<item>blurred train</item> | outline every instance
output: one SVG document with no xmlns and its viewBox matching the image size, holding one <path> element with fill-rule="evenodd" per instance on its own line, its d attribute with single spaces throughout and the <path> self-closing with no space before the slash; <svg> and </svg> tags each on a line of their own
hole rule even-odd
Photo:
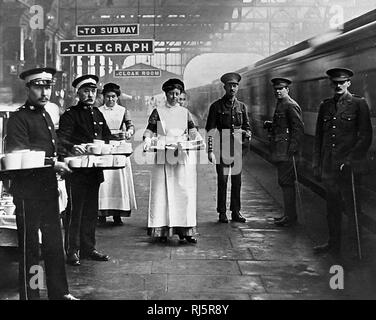
<svg viewBox="0 0 376 320">
<path fill-rule="evenodd" d="M 263 121 L 272 119 L 276 103 L 270 81 L 274 77 L 289 77 L 293 82 L 290 88 L 290 96 L 297 101 L 302 108 L 305 126 L 305 138 L 303 146 L 302 168 L 309 171 L 311 167 L 311 163 L 316 120 L 320 101 L 333 95 L 325 71 L 334 67 L 345 67 L 354 70 L 355 74 L 351 81 L 350 92 L 365 97 L 369 105 L 372 118 L 373 134 L 373 139 L 369 154 L 368 164 L 372 173 L 366 177 L 366 185 L 376 192 L 376 128 L 376 9 L 344 24 L 341 31 L 328 33 L 319 37 L 307 40 L 264 59 L 253 65 L 237 71 L 242 75 L 242 80 L 239 86 L 238 98 L 247 104 L 249 115 L 253 128 L 253 145 L 258 145 L 267 149 L 269 143 L 266 130 L 263 129 Z M 204 126 L 210 104 L 224 94 L 223 84 L 218 80 L 210 84 L 188 90 L 191 111 L 200 119 L 200 125 Z"/>
</svg>

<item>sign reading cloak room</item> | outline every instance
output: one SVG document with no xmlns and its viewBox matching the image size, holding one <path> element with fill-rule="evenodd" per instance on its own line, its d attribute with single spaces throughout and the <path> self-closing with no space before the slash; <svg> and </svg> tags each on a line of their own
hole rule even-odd
<svg viewBox="0 0 376 320">
<path fill-rule="evenodd" d="M 154 54 L 154 40 L 61 40 L 59 43 L 59 52 L 60 56 L 67 56 L 90 55 L 116 55 L 133 54 L 137 55 L 146 54 Z"/>
<path fill-rule="evenodd" d="M 87 37 L 88 36 L 122 36 L 135 35 L 139 35 L 139 24 L 120 24 L 118 25 L 115 24 L 111 25 L 80 25 L 76 26 L 76 34 L 78 37 L 83 36 Z"/>
<path fill-rule="evenodd" d="M 161 75 L 161 70 L 153 69 L 135 69 L 131 70 L 115 70 L 114 72 L 114 76 L 115 78 L 132 77 L 160 77 Z"/>
</svg>

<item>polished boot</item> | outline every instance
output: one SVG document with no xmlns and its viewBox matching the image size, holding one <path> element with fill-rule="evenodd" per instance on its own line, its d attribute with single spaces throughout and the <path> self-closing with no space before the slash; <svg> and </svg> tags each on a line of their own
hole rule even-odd
<svg viewBox="0 0 376 320">
<path fill-rule="evenodd" d="M 192 237 L 193 236 L 186 236 L 185 238 L 188 243 L 191 243 L 196 244 L 197 243 L 197 239 Z"/>
<path fill-rule="evenodd" d="M 167 243 L 167 237 L 165 236 L 161 236 L 163 237 L 159 237 L 158 239 L 160 243 Z"/>
<path fill-rule="evenodd" d="M 75 266 L 80 266 L 80 263 L 79 258 L 77 253 L 71 253 L 67 255 L 67 258 L 66 262 L 68 265 Z"/>
<path fill-rule="evenodd" d="M 239 213 L 241 212 L 232 212 L 232 222 L 236 222 L 245 223 L 246 221 L 246 219 Z"/>
<path fill-rule="evenodd" d="M 105 225 L 106 223 L 106 217 L 104 216 L 99 216 L 98 219 L 98 225 L 101 226 Z"/>
<path fill-rule="evenodd" d="M 228 223 L 228 219 L 227 218 L 226 213 L 219 213 L 219 220 L 217 220 L 221 223 Z"/>
<path fill-rule="evenodd" d="M 116 226 L 122 226 L 123 224 L 122 220 L 120 216 L 114 216 L 113 219 L 113 225 Z"/>
<path fill-rule="evenodd" d="M 91 251 L 93 252 L 85 253 L 81 254 L 81 257 L 84 259 L 89 259 L 97 261 L 107 261 L 111 258 L 108 255 L 104 254 L 101 253 L 96 250 Z"/>
</svg>

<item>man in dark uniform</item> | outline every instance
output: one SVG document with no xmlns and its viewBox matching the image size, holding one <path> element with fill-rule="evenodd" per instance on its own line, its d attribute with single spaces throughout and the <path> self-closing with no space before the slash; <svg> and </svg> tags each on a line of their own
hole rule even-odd
<svg viewBox="0 0 376 320">
<path fill-rule="evenodd" d="M 297 219 L 296 204 L 296 191 L 295 182 L 297 178 L 295 175 L 296 164 L 301 146 L 301 141 L 304 134 L 304 126 L 302 118 L 302 114 L 300 106 L 289 95 L 289 87 L 291 80 L 284 78 L 275 78 L 271 80 L 273 87 L 277 103 L 272 122 L 265 120 L 264 127 L 269 130 L 270 134 L 271 157 L 277 168 L 278 176 L 278 182 L 282 189 L 284 205 L 284 215 L 280 218 L 275 218 L 275 224 L 279 226 L 288 226 L 296 223 Z"/>
<path fill-rule="evenodd" d="M 353 230 L 350 232 L 356 233 L 355 225 L 354 209 L 352 189 L 352 173 L 354 173 L 355 187 L 358 194 L 362 164 L 372 141 L 372 129 L 369 108 L 364 98 L 351 94 L 348 90 L 351 84 L 350 78 L 354 75 L 351 70 L 343 68 L 335 68 L 327 71 L 334 94 L 332 98 L 325 99 L 320 106 L 317 120 L 313 162 L 314 175 L 321 179 L 326 189 L 327 209 L 327 217 L 329 232 L 329 243 L 315 247 L 313 252 L 318 253 L 328 252 L 339 253 L 341 245 L 341 211 L 347 212 Z M 357 195 L 357 212 L 361 212 L 359 197 Z"/>
<path fill-rule="evenodd" d="M 67 251 L 67 263 L 74 266 L 80 266 L 80 258 L 86 258 L 101 261 L 108 261 L 110 257 L 97 251 L 95 247 L 95 234 L 98 211 L 98 195 L 100 183 L 103 183 L 103 174 L 102 170 L 89 169 L 75 172 L 67 179 L 66 184 L 69 200 L 69 204 L 67 209 L 68 217 L 66 225 L 66 230 L 65 247 Z M 97 92 L 97 87 L 98 77 L 94 75 L 84 75 L 74 80 L 72 84 L 78 91 L 79 101 L 77 105 L 67 109 L 65 113 L 60 118 L 58 134 L 60 146 L 60 156 L 80 155 L 85 152 L 85 148 L 80 144 L 92 143 L 94 139 L 99 139 L 108 140 L 112 137 L 102 113 L 94 105 Z"/>
<path fill-rule="evenodd" d="M 54 81 L 53 76 L 57 71 L 52 68 L 35 68 L 21 73 L 20 78 L 26 81 L 27 99 L 25 104 L 12 114 L 7 125 L 6 152 L 26 149 L 44 151 L 46 157 L 45 164 L 52 167 L 34 170 L 28 174 L 16 176 L 11 182 L 11 190 L 16 208 L 16 217 L 18 236 L 18 244 L 20 249 L 19 280 L 20 300 L 39 299 L 39 289 L 31 284 L 31 277 L 36 275 L 31 268 L 39 265 L 39 237 L 38 232 L 40 228 L 42 235 L 42 252 L 45 263 L 47 286 L 49 299 L 78 300 L 69 294 L 64 259 L 64 253 L 60 222 L 58 199 L 58 189 L 56 172 L 63 174 L 71 171 L 64 163 L 56 161 L 57 153 L 56 145 L 57 139 L 52 120 L 44 108 L 50 98 Z"/>
<path fill-rule="evenodd" d="M 232 221 L 245 223 L 246 219 L 240 214 L 241 204 L 240 197 L 242 161 L 242 140 L 251 138 L 251 129 L 248 117 L 247 108 L 245 104 L 236 99 L 236 96 L 241 78 L 238 73 L 226 73 L 221 77 L 226 93 L 222 98 L 214 102 L 210 107 L 206 125 L 206 130 L 208 134 L 208 160 L 216 165 L 217 180 L 217 211 L 219 214 L 219 222 L 227 223 L 228 221 L 226 214 L 227 183 L 230 170 L 231 170 L 231 200 L 230 209 L 232 212 Z M 216 163 L 216 158 L 220 160 Z"/>
</svg>

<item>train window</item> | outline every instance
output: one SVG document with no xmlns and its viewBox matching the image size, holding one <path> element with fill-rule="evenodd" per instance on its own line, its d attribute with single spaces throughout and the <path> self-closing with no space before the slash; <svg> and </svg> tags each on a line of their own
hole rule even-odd
<svg viewBox="0 0 376 320">
<path fill-rule="evenodd" d="M 373 71 L 368 71 L 361 74 L 353 78 L 352 85 L 350 88 L 350 92 L 365 97 L 370 108 L 371 115 L 374 116 L 376 115 L 376 92 L 374 88 L 376 81 L 376 71 L 372 70 Z"/>
<path fill-rule="evenodd" d="M 297 98 L 298 103 L 302 106 L 305 111 L 317 112 L 321 101 L 326 98 L 331 96 L 330 88 L 328 84 L 327 79 L 316 79 L 312 80 L 306 81 L 300 83 L 297 87 L 295 95 L 299 98 Z"/>
</svg>

